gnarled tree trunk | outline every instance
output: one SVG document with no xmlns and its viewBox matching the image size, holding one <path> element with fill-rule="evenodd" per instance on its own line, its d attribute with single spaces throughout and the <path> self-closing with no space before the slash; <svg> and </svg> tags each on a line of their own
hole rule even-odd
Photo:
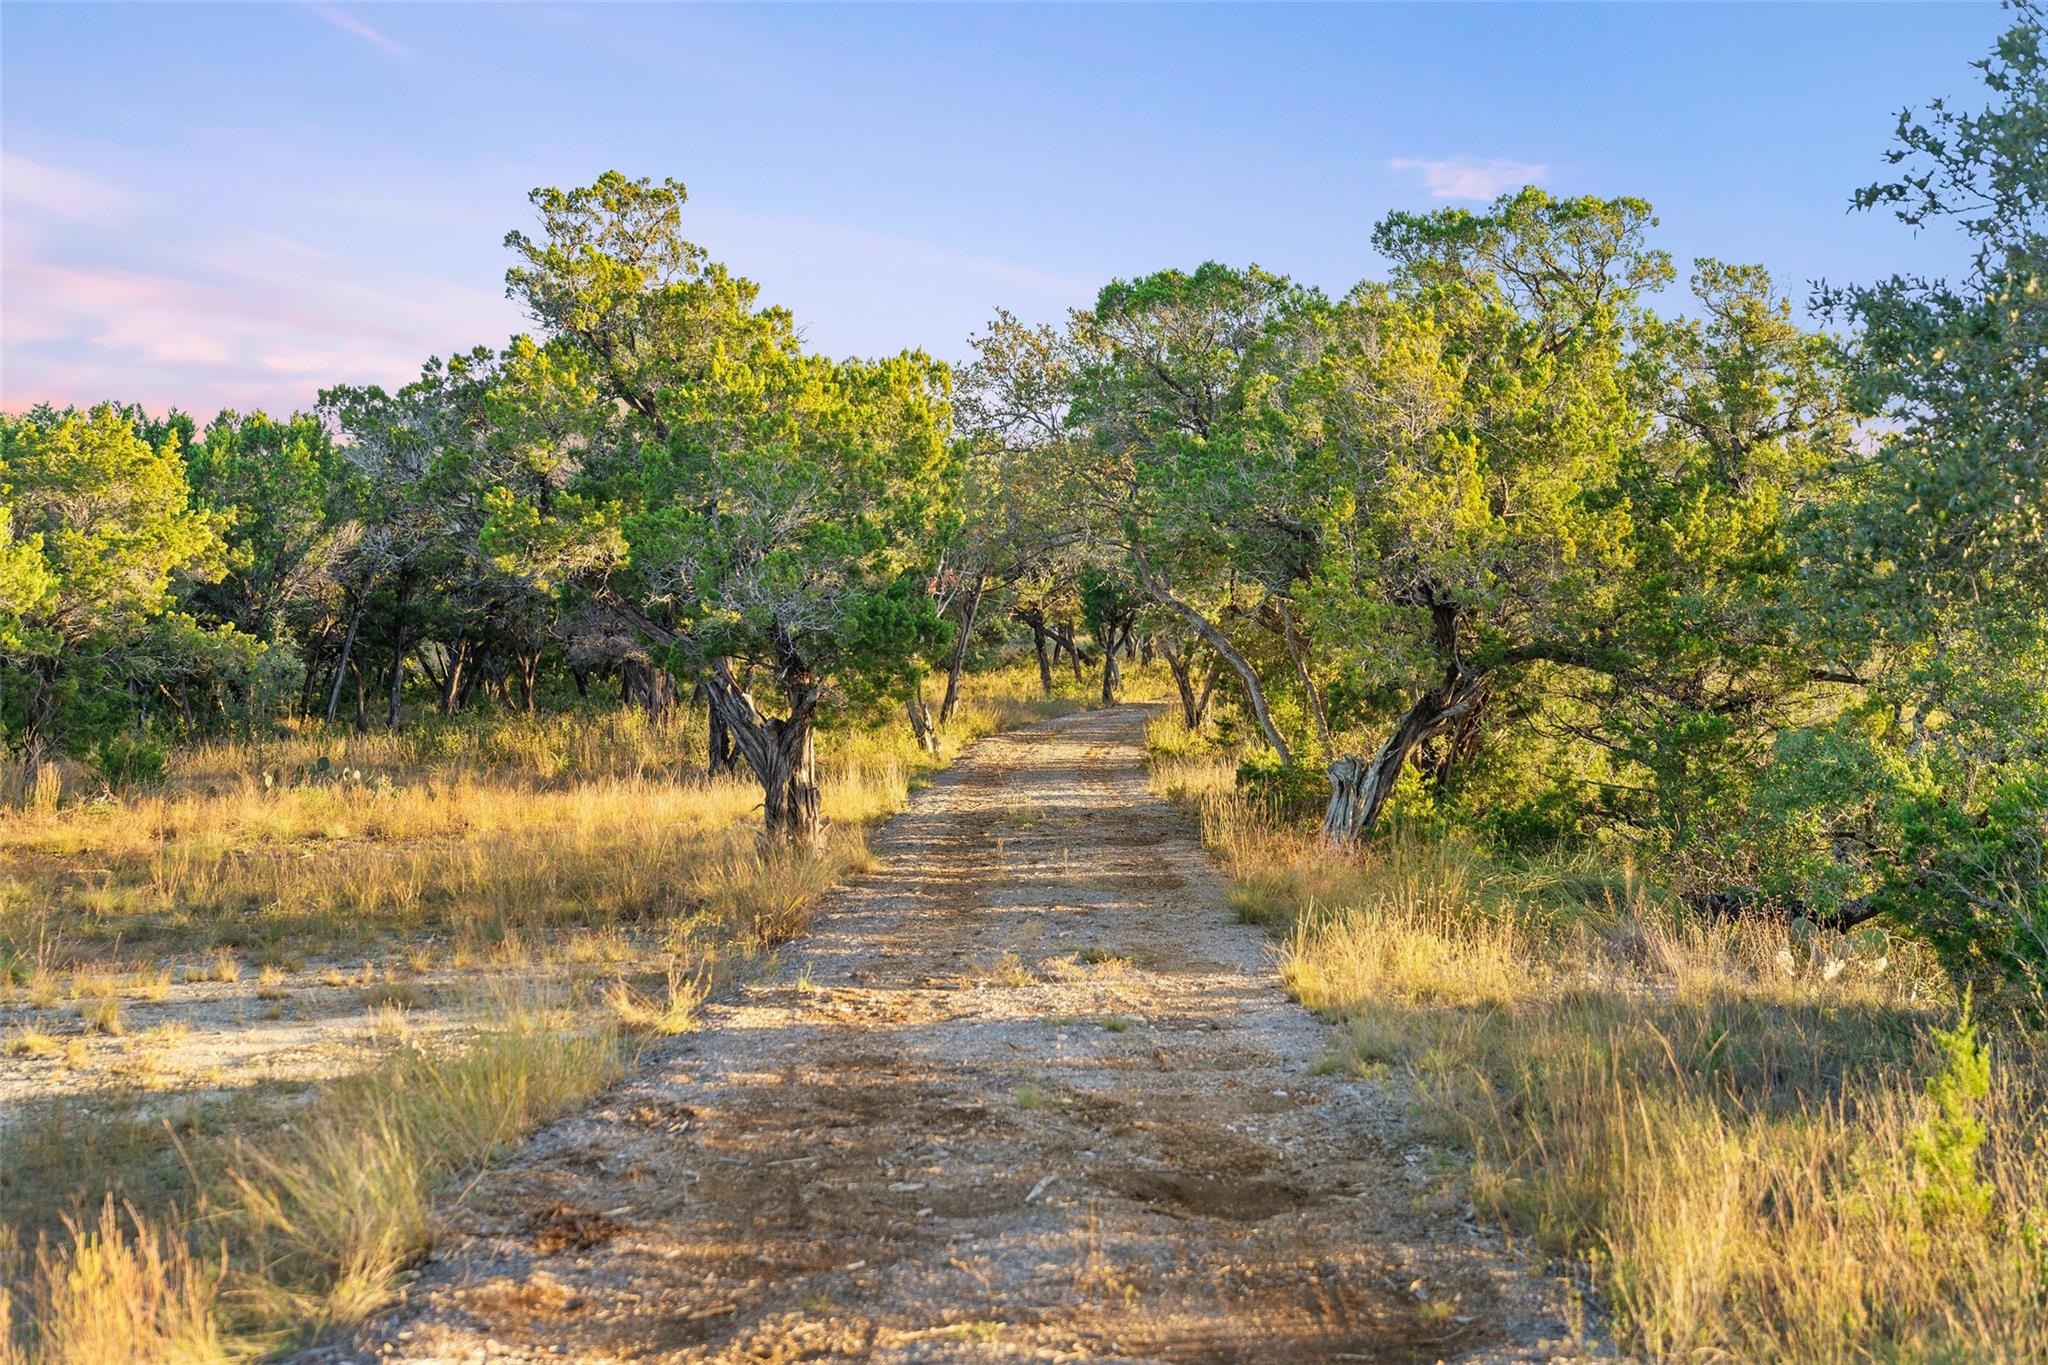
<svg viewBox="0 0 2048 1365">
<path fill-rule="evenodd" d="M 1470 667 L 1454 658 L 1447 666 L 1443 681 L 1416 701 L 1404 715 L 1370 761 L 1349 754 L 1334 761 L 1328 770 L 1333 793 L 1322 826 L 1324 838 L 1341 847 L 1360 847 L 1371 839 L 1387 800 L 1405 764 L 1421 745 L 1474 709 L 1485 691 L 1487 671 Z"/>
<path fill-rule="evenodd" d="M 1017 607 L 1011 611 L 1012 618 L 1023 624 L 1032 632 L 1034 654 L 1038 667 L 1043 695 L 1051 696 L 1053 692 L 1052 664 L 1054 651 L 1048 649 L 1049 632 L 1043 612 L 1035 607 Z"/>
<path fill-rule="evenodd" d="M 645 659 L 627 658 L 619 663 L 622 699 L 644 706 L 650 718 L 657 722 L 665 720 L 678 700 L 674 677 L 664 668 L 657 668 Z"/>
<path fill-rule="evenodd" d="M 712 778 L 730 775 L 734 770 L 738 756 L 728 724 L 720 708 L 712 702 L 709 682 L 700 678 L 692 697 L 692 703 L 703 702 L 706 706 L 708 722 L 707 731 L 707 775 Z"/>
<path fill-rule="evenodd" d="M 717 707 L 708 705 L 707 766 L 708 775 L 712 777 L 726 776 L 733 771 L 737 755 L 728 725 Z"/>
<path fill-rule="evenodd" d="M 1214 692 L 1220 677 L 1220 664 L 1213 661 L 1202 679 L 1200 687 L 1196 686 L 1194 666 L 1200 646 L 1191 640 L 1182 646 L 1160 645 L 1156 651 L 1166 662 L 1175 682 L 1183 710 L 1184 723 L 1191 732 L 1200 731 L 1205 727 Z"/>
<path fill-rule="evenodd" d="M 816 770 L 812 725 L 822 688 L 808 673 L 793 668 L 784 670 L 783 687 L 790 704 L 789 715 L 780 719 L 762 715 L 750 694 L 733 678 L 728 662 L 720 660 L 704 680 L 710 703 L 725 722 L 737 750 L 763 786 L 763 839 L 771 845 L 794 848 L 814 847 L 823 841 L 824 832 Z"/>
<path fill-rule="evenodd" d="M 925 753 L 934 755 L 938 750 L 935 721 L 923 695 L 922 686 L 917 685 L 906 700 L 906 710 L 914 736 Z M 949 686 L 949 699 L 953 691 Z"/>
</svg>

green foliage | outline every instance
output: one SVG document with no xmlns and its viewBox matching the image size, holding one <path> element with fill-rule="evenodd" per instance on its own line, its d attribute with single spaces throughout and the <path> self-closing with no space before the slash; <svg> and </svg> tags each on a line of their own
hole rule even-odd
<svg viewBox="0 0 2048 1365">
<path fill-rule="evenodd" d="M 39 408 L 23 417 L 0 419 L 0 490 L 7 498 L 0 526 L 0 656 L 9 666 L 0 681 L 0 718 L 12 743 L 35 755 L 102 734 L 122 721 L 121 689 L 173 675 L 190 655 L 220 641 L 177 610 L 178 585 L 218 578 L 227 566 L 223 516 L 192 506 L 177 438 L 153 447 L 138 436 L 130 416 L 110 404 L 82 413 Z"/>
<path fill-rule="evenodd" d="M 583 190 L 535 192 L 544 235 L 507 238 L 523 262 L 507 273 L 508 287 L 558 339 L 588 356 L 596 383 L 630 413 L 625 451 L 587 474 L 558 508 L 500 498 L 491 530 L 500 543 L 610 539 L 613 520 L 591 509 L 613 506 L 635 597 L 674 626 L 673 663 L 692 671 L 729 659 L 764 665 L 800 689 L 827 678 L 860 691 L 901 675 L 909 659 L 944 635 L 936 610 L 909 585 L 929 567 L 934 538 L 955 486 L 955 454 L 948 440 L 949 373 L 920 352 L 878 361 L 837 362 L 804 352 L 787 312 L 756 307 L 759 287 L 726 271 L 680 235 L 683 188 L 609 175 Z M 610 556 L 584 551 L 584 559 L 603 568 Z"/>
<path fill-rule="evenodd" d="M 1913 927 L 1933 946 L 1958 982 L 2037 1014 L 2048 1014 L 2048 805 L 2048 766 L 2009 772 L 1984 802 L 1966 809 L 1940 790 L 1920 790 L 1905 797 L 1900 806 L 1901 866 L 1880 893 L 1882 904 L 1897 918 Z"/>
<path fill-rule="evenodd" d="M 1311 765 L 1283 763 L 1268 750 L 1259 750 L 1240 761 L 1235 774 L 1236 790 L 1259 805 L 1271 819 L 1283 822 L 1296 822 L 1319 815 L 1329 796 L 1329 781 L 1321 770 Z"/>
<path fill-rule="evenodd" d="M 1777 782 L 1809 797 L 1799 818 L 1831 835 L 1869 891 L 1867 904 L 1919 929 L 1959 979 L 2039 1010 L 2048 955 L 2041 851 L 2048 808 L 2048 476 L 2040 414 L 2048 408 L 2048 65 L 2039 7 L 2020 3 L 2014 24 L 1980 68 L 1989 101 L 1975 114 L 1936 101 L 1923 115 L 1902 114 L 1890 159 L 1899 178 L 1859 192 L 1858 208 L 1888 207 L 1915 229 L 1952 223 L 1973 245 L 1971 268 L 1955 282 L 1897 276 L 1869 286 L 1823 289 L 1820 299 L 1859 327 L 1850 373 L 1860 411 L 1883 422 L 1869 448 L 1838 463 L 1827 498 L 1815 500 L 1799 526 L 1802 636 L 1862 681 L 1866 696 L 1833 725 L 1827 748 L 1849 759 L 1838 780 Z M 1818 871 L 1839 885 L 1839 867 Z"/>
<path fill-rule="evenodd" d="M 260 412 L 245 416 L 223 411 L 185 451 L 187 476 L 193 502 L 223 516 L 227 572 L 217 583 L 200 587 L 191 596 L 191 606 L 266 642 L 278 640 L 306 618 L 299 613 L 328 586 L 332 562 L 343 536 L 329 515 L 349 487 L 348 473 L 326 427 L 308 413 L 277 421 Z"/>
<path fill-rule="evenodd" d="M 118 791 L 134 785 L 160 780 L 165 769 L 166 753 L 164 746 L 145 738 L 123 733 L 114 733 L 100 739 L 91 756 L 91 767 L 111 789 Z"/>
</svg>

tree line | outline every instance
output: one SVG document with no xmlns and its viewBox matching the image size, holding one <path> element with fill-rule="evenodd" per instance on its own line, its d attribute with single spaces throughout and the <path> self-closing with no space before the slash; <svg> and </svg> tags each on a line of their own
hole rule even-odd
<svg viewBox="0 0 2048 1365">
<path fill-rule="evenodd" d="M 147 764 L 153 740 L 292 718 L 395 726 L 405 708 L 556 707 L 599 692 L 659 714 L 701 707 L 714 771 L 744 768 L 762 785 L 767 834 L 798 845 L 818 837 L 815 728 L 825 710 L 896 708 L 929 745 L 975 652 L 1028 648 L 1044 684 L 1089 669 L 1112 700 L 1130 659 L 1163 660 L 1188 727 L 1250 746 L 1244 786 L 1320 814 L 1333 845 L 1366 846 L 1393 820 L 1470 829 L 1510 850 L 1605 842 L 1652 861 L 1704 911 L 1771 909 L 1842 927 L 1881 915 L 1926 934 L 1962 977 L 2040 998 L 2048 959 L 2048 481 L 2041 462 L 2048 407 L 2048 110 L 2040 9 L 2027 3 L 1984 64 L 1985 107 L 1901 116 L 1888 180 L 1857 193 L 1854 206 L 1964 233 L 1972 254 L 1957 278 L 1813 286 L 1828 331 L 1808 330 L 1761 267 L 1669 257 L 1648 203 L 1519 191 L 1485 209 L 1390 214 L 1371 234 L 1387 270 L 1338 297 L 1253 266 L 1206 265 L 1117 281 L 1058 324 L 995 315 L 958 368 L 921 353 L 839 361 L 805 347 L 794 319 L 683 236 L 683 186 L 608 173 L 587 187 L 535 191 L 533 227 L 509 234 L 507 285 L 534 333 L 426 365 L 411 384 L 328 388 L 312 413 L 155 417 L 122 405 L 9 416 L 0 430 L 0 706 L 9 745 L 31 761 L 82 753 L 111 773 Z"/>
</svg>

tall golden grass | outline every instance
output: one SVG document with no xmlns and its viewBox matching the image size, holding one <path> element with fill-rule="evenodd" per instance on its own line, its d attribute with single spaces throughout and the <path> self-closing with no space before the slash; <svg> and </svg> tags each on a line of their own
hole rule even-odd
<svg viewBox="0 0 2048 1365">
<path fill-rule="evenodd" d="M 214 743 L 174 755 L 165 781 L 152 789 L 9 811 L 0 825 L 0 985 L 27 977 L 30 965 L 104 964 L 115 946 L 131 960 L 232 948 L 269 958 L 366 949 L 394 939 L 493 944 L 511 934 L 541 938 L 613 924 L 661 924 L 714 903 L 746 902 L 748 881 L 759 881 L 771 935 L 800 921 L 790 897 L 806 903 L 855 863 L 863 831 L 901 808 L 913 783 L 980 735 L 1082 706 L 1077 696 L 1037 697 L 1035 677 L 1015 668 L 969 678 L 940 756 L 923 754 L 900 720 L 830 731 L 819 741 L 823 813 L 839 833 L 824 856 L 799 869 L 753 850 L 760 791 L 749 778 L 703 778 L 701 737 L 692 724 L 655 725 L 633 710 L 580 719 L 507 717 L 378 734 L 309 731 L 251 744 Z"/>
<path fill-rule="evenodd" d="M 1285 980 L 1303 1002 L 1339 1022 L 1337 1063 L 1392 1080 L 1412 1096 L 1425 1127 L 1468 1151 L 1474 1202 L 1591 1274 L 1623 1351 L 1654 1360 L 1825 1362 L 1912 1361 L 2022 1362 L 2048 1360 L 2048 1067 L 2038 1041 L 2011 1027 L 1954 1029 L 1960 1004 L 1912 945 L 1822 961 L 1782 923 L 1698 920 L 1673 907 L 1648 879 L 1587 857 L 1565 865 L 1506 865 L 1465 842 L 1393 839 L 1358 859 L 1332 859 L 1306 831 L 1279 827 L 1232 792 L 1229 764 L 1192 753 L 1170 719 L 1159 723 L 1155 783 L 1197 811 L 1207 841 L 1231 870 L 1239 913 L 1281 934 Z"/>
<path fill-rule="evenodd" d="M 64 1365 L 227 1360 L 263 1354 L 325 1328 L 359 1321 L 388 1298 L 400 1274 L 431 1240 L 433 1189 L 446 1178 L 481 1166 L 537 1125 L 578 1105 L 614 1078 L 621 1056 L 618 1038 L 601 1015 L 508 996 L 486 1026 L 457 1048 L 434 1053 L 412 1046 L 319 1092 L 287 1120 L 247 1133 L 211 1133 L 183 1155 L 189 1171 L 183 1200 L 146 1214 L 107 1195 L 95 1220 L 65 1215 L 62 1235 L 26 1253 L 17 1239 L 0 1252 L 0 1333 L 15 1358 Z"/>
</svg>

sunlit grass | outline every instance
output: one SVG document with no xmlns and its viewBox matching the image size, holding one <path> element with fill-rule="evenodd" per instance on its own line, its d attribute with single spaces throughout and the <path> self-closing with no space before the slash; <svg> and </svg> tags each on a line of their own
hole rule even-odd
<svg viewBox="0 0 2048 1365">
<path fill-rule="evenodd" d="M 2027 1361 L 2048 1358 L 2048 1075 L 2036 1041 L 2009 1031 L 1995 1036 L 1990 1093 L 1966 1105 L 1962 1122 L 1983 1124 L 1982 1143 L 1963 1146 L 1962 1177 L 1940 1169 L 1944 1066 L 1933 1032 L 1956 1017 L 1956 1001 L 1909 943 L 1819 971 L 1782 922 L 1700 920 L 1677 911 L 1644 877 L 1593 863 L 1506 865 L 1465 843 L 1391 838 L 1362 858 L 1334 858 L 1306 831 L 1280 827 L 1231 791 L 1231 765 L 1168 745 L 1155 750 L 1154 783 L 1198 811 L 1206 841 L 1230 866 L 1239 913 L 1282 936 L 1284 977 L 1301 1000 L 1340 1023 L 1338 1063 L 1401 1082 L 1427 1129 L 1471 1153 L 1470 1192 L 1482 1207 L 1593 1274 L 1624 1350 L 1652 1359 L 1817 1362 L 1888 1360 Z M 1961 1181 L 1966 1195 L 1936 1195 L 1944 1181 Z"/>
<path fill-rule="evenodd" d="M 446 1177 L 479 1167 L 545 1120 L 576 1106 L 615 1076 L 621 1056 L 616 1034 L 581 1011 L 506 999 L 459 1049 L 431 1052 L 408 1042 L 385 1061 L 329 1085 L 287 1120 L 199 1132 L 168 1182 L 176 1202 L 158 1201 L 152 1214 L 128 1206 L 117 1216 L 110 1194 L 96 1222 L 63 1214 L 61 1234 L 30 1256 L 0 1257 L 0 1283 L 12 1287 L 14 1347 L 49 1362 L 200 1361 L 244 1356 L 296 1341 L 326 1327 L 357 1322 L 383 1302 L 430 1238 L 434 1190 Z M 43 1120 L 138 1146 L 155 1160 L 135 1120 L 111 1109 L 99 1122 L 62 1107 Z M 64 1140 L 33 1134 L 12 1139 L 9 1151 L 61 1176 L 67 1165 L 21 1144 Z M 21 1187 L 12 1191 L 23 1201 L 60 1199 L 62 1191 Z M 142 1158 L 112 1168 L 132 1182 Z"/>
</svg>

